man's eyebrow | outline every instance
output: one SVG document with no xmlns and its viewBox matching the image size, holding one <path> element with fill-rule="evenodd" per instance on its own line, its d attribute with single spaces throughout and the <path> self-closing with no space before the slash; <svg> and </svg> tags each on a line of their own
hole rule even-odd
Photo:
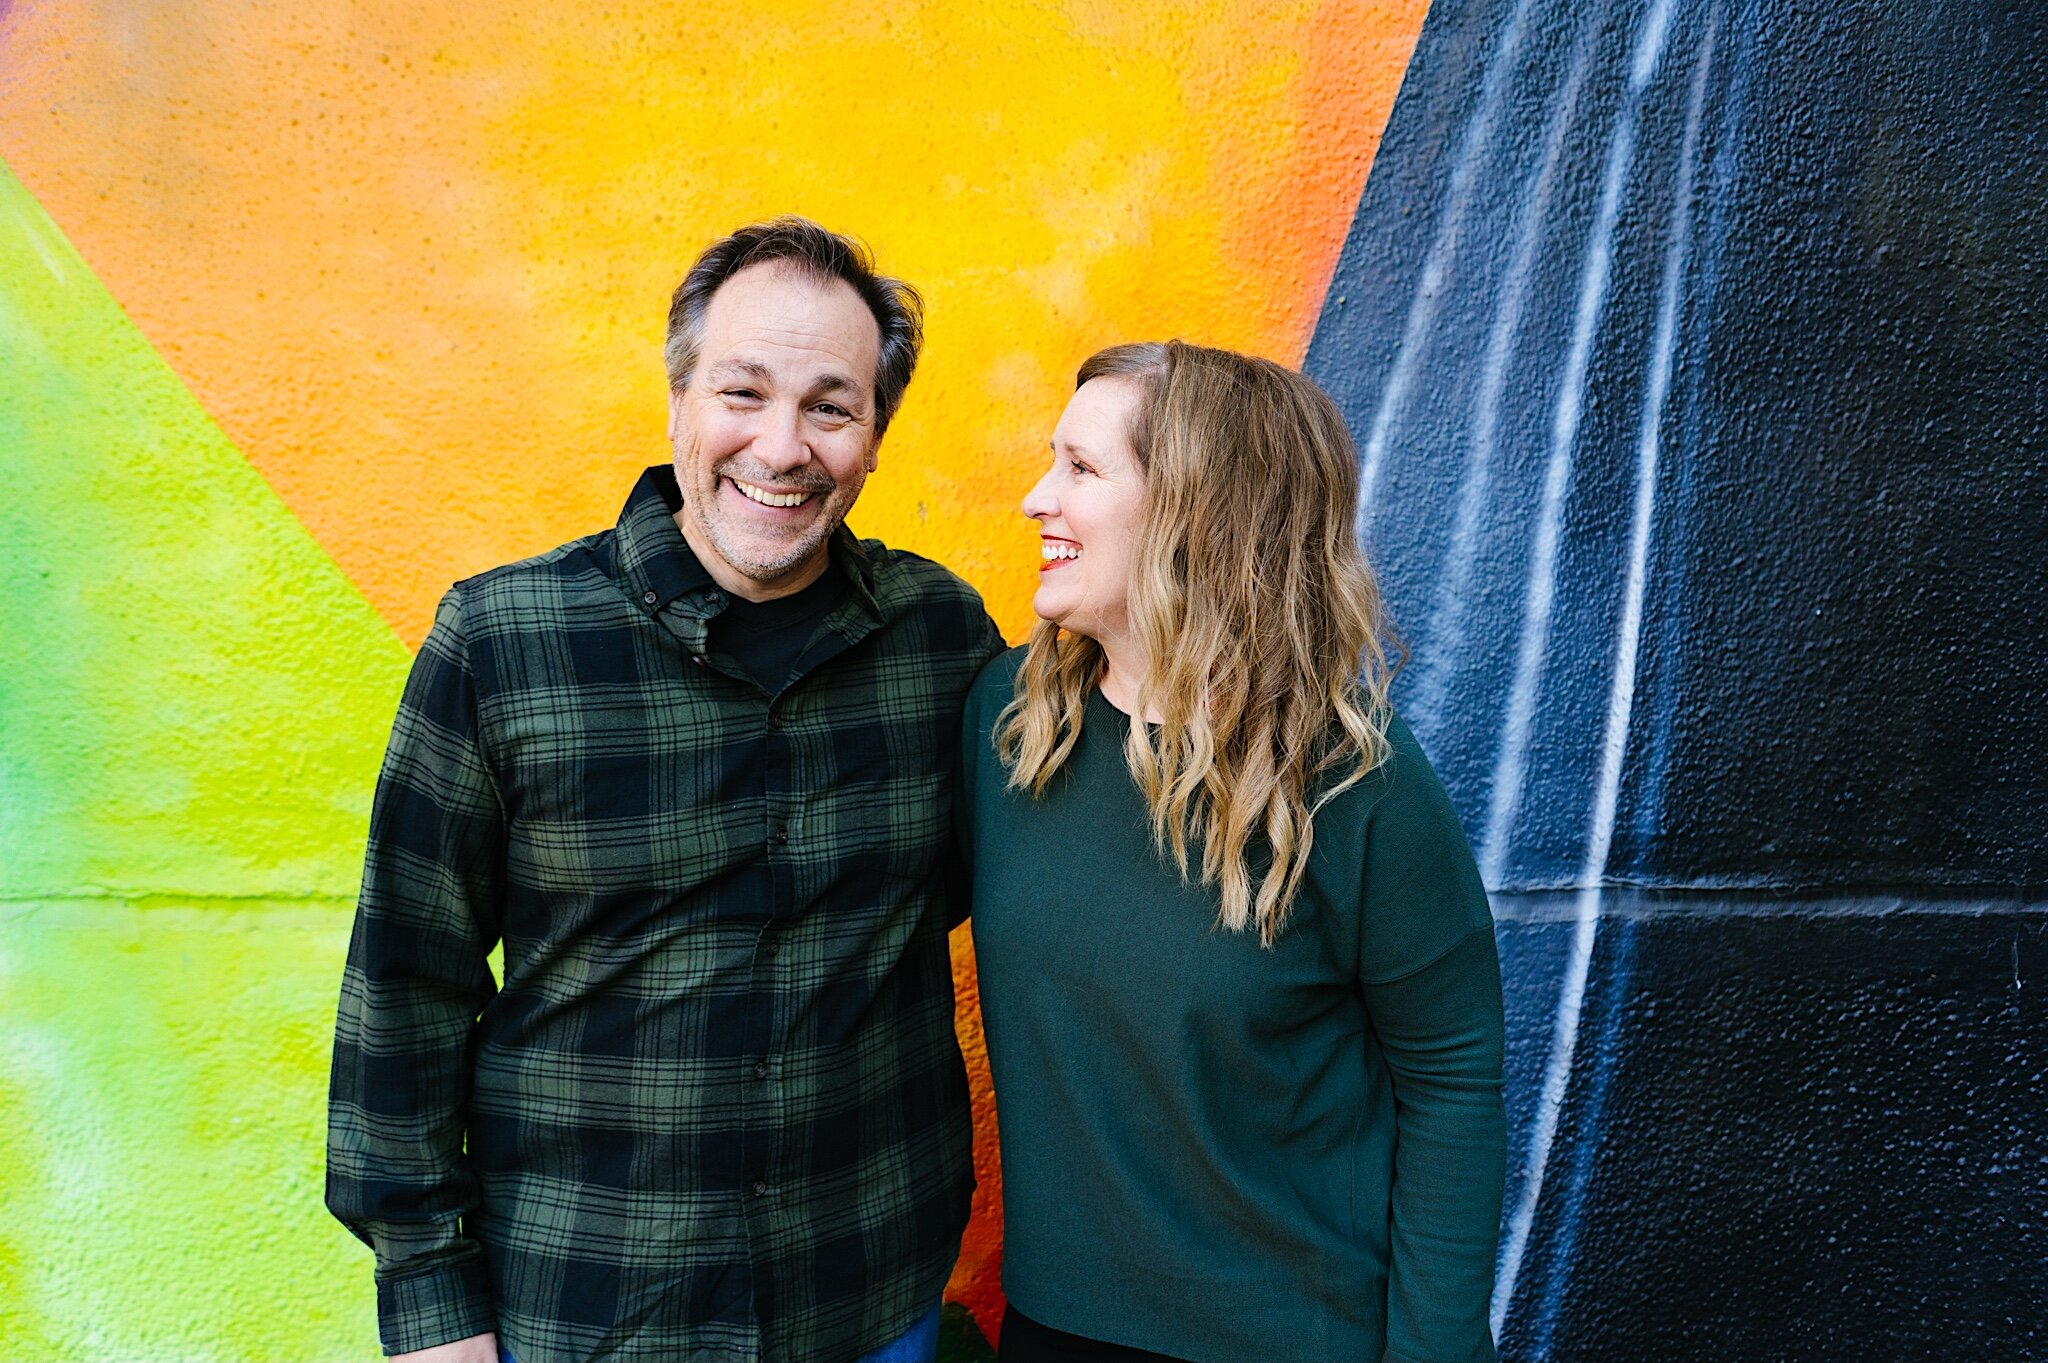
<svg viewBox="0 0 2048 1363">
<path fill-rule="evenodd" d="M 766 366 L 754 361 L 742 359 L 727 359 L 719 362 L 711 368 L 709 376 L 714 383 L 736 380 L 765 382 L 772 377 Z"/>
<path fill-rule="evenodd" d="M 816 380 L 809 389 L 810 396 L 840 395 L 865 400 L 868 395 L 866 388 L 847 375 L 836 373 L 827 373 Z"/>
</svg>

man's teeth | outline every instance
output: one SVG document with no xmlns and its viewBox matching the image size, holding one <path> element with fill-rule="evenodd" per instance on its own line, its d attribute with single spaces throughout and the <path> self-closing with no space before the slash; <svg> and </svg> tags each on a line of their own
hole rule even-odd
<svg viewBox="0 0 2048 1363">
<path fill-rule="evenodd" d="M 1041 541 L 1042 560 L 1049 561 L 1064 559 L 1077 559 L 1082 556 L 1079 546 L 1068 544 L 1059 544 L 1048 541 Z"/>
<path fill-rule="evenodd" d="M 776 493 L 733 478 L 732 483 L 744 496 L 762 505 L 778 508 L 788 508 L 800 505 L 811 495 L 807 492 Z"/>
</svg>

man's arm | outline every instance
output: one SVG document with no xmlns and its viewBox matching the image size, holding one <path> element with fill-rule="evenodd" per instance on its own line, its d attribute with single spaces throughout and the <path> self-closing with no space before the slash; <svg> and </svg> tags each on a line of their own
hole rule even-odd
<svg viewBox="0 0 2048 1363">
<path fill-rule="evenodd" d="M 476 1018 L 496 990 L 485 958 L 498 939 L 505 863 L 505 825 L 497 785 L 486 762 L 458 587 L 447 594 L 407 682 L 374 800 L 364 878 L 342 987 L 330 1092 L 326 1195 L 329 1210 L 375 1251 L 380 1338 L 387 1353 L 400 1354 L 458 1342 L 474 1351 L 496 1325 L 481 1249 L 461 1232 L 461 1218 L 478 1204 L 477 1182 L 464 1152 L 471 1037 Z"/>
</svg>

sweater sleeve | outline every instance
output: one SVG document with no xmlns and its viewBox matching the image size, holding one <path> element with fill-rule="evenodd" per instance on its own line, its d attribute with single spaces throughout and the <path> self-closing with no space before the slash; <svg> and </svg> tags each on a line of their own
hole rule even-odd
<svg viewBox="0 0 2048 1363">
<path fill-rule="evenodd" d="M 478 1205 L 478 1189 L 464 1146 L 469 1087 L 468 1052 L 477 1017 L 496 991 L 486 959 L 498 937 L 505 868 L 504 816 L 479 732 L 476 689 L 462 628 L 460 588 L 447 595 L 406 685 L 373 804 L 365 871 L 340 999 L 330 1092 L 326 1193 L 330 1211 L 375 1251 L 380 1336 L 387 1353 L 406 1352 L 491 1331 L 496 1325 L 480 1246 L 462 1232 L 461 1219 Z"/>
<path fill-rule="evenodd" d="M 1001 762 L 991 747 L 993 718 L 1006 705 L 1023 649 L 998 652 L 989 659 L 970 688 L 963 707 L 959 745 L 955 761 L 951 857 L 957 877 L 958 893 L 950 925 L 957 926 L 971 914 L 973 885 L 975 804 L 981 781 L 993 774 L 984 771 L 988 764 Z"/>
<path fill-rule="evenodd" d="M 1500 969 L 1486 894 L 1450 801 L 1410 734 L 1396 720 L 1390 773 L 1369 817 L 1363 855 L 1366 880 L 1359 972 L 1366 1009 L 1389 1070 L 1395 1109 L 1396 1144 L 1391 1196 L 1391 1259 L 1388 1282 L 1386 1363 L 1493 1363 L 1489 1315 L 1505 1174 L 1505 1117 L 1502 1099 L 1504 1027 Z"/>
<path fill-rule="evenodd" d="M 1391 1242 L 1385 1363 L 1491 1363 L 1495 1356 L 1488 1320 L 1504 1179 L 1505 1120 L 1501 1094 L 1503 1034 L 1500 976 L 1492 930 L 1487 926 L 1470 932 L 1439 958 L 1413 974 L 1365 987 L 1366 1005 L 1390 1070 L 1395 1105 L 1396 1145 L 1391 1197 Z"/>
</svg>

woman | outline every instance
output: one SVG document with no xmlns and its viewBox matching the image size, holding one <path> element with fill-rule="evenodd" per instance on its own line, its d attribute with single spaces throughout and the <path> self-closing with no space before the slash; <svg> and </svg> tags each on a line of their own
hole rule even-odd
<svg viewBox="0 0 2048 1363">
<path fill-rule="evenodd" d="M 1053 465 L 1023 502 L 1043 536 L 1036 633 L 983 671 L 965 711 L 963 840 L 973 863 L 973 930 L 1005 1168 L 1004 1363 L 1161 1358 L 1206 1363 L 1493 1358 L 1487 1318 L 1504 1168 L 1501 987 L 1486 898 L 1453 810 L 1412 736 L 1389 709 L 1377 590 L 1354 539 L 1356 454 L 1333 403 L 1306 378 L 1266 361 L 1174 342 L 1113 347 L 1088 360 L 1053 438 Z"/>
</svg>

